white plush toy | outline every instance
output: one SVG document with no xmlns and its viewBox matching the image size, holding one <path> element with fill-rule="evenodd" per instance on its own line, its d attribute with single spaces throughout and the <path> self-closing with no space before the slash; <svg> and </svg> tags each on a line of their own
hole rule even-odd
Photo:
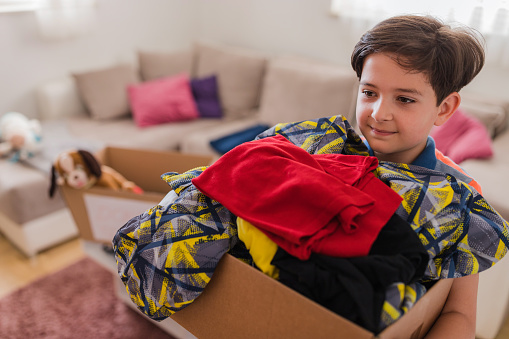
<svg viewBox="0 0 509 339">
<path fill-rule="evenodd" d="M 34 119 L 29 119 L 21 113 L 15 112 L 9 112 L 0 117 L 0 157 L 5 157 L 12 155 L 11 160 L 15 161 L 20 160 L 25 160 L 31 157 L 40 151 L 41 133 L 41 126 L 38 120 Z"/>
</svg>

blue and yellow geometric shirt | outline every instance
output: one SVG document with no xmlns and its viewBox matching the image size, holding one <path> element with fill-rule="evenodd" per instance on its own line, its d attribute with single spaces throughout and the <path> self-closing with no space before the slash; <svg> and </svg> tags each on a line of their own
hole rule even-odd
<svg viewBox="0 0 509 339">
<path fill-rule="evenodd" d="M 219 203 L 205 196 L 195 188 L 191 181 L 207 168 L 200 167 L 181 174 L 169 172 L 161 176 L 168 183 L 175 199 L 160 204 L 133 218 L 118 231 L 113 240 L 113 245 L 120 275 L 132 300 L 144 314 L 156 320 L 162 320 L 193 302 L 208 284 L 219 261 L 225 253 L 230 253 L 246 261 L 250 260 L 249 254 L 237 235 L 236 217 Z M 482 272 L 495 264 L 506 254 L 509 243 L 509 225 L 488 203 L 476 188 L 470 185 L 471 178 L 449 166 L 444 166 L 439 160 L 439 170 L 412 164 L 401 164 L 381 161 L 374 174 L 404 198 L 396 213 L 410 224 L 427 250 L 430 257 L 424 280 L 429 281 L 445 278 L 453 278 Z M 339 153 L 344 154 L 369 155 L 369 149 L 342 115 L 325 118 L 276 125 L 257 137 L 262 138 L 279 134 L 311 154 Z M 396 284 L 388 290 L 381 321 L 381 329 L 406 312 L 425 291 L 422 284 L 407 286 Z"/>
</svg>

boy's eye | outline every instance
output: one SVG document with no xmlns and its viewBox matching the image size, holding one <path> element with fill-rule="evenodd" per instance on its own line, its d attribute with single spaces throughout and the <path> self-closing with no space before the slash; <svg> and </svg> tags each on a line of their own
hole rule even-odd
<svg viewBox="0 0 509 339">
<path fill-rule="evenodd" d="M 375 95 L 376 94 L 372 91 L 368 90 L 363 90 L 362 93 L 367 97 L 374 97 Z"/>
<path fill-rule="evenodd" d="M 403 103 L 411 103 L 415 102 L 415 100 L 410 98 L 404 97 L 398 97 L 398 100 Z"/>
</svg>

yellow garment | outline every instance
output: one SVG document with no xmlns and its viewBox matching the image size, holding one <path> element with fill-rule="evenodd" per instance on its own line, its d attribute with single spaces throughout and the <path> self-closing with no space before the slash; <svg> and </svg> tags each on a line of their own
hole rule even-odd
<svg viewBox="0 0 509 339">
<path fill-rule="evenodd" d="M 265 274 L 275 279 L 279 279 L 279 269 L 270 263 L 275 255 L 278 248 L 277 244 L 271 240 L 261 231 L 254 226 L 249 222 L 237 216 L 238 237 L 245 245 L 249 251 L 256 266 Z"/>
</svg>

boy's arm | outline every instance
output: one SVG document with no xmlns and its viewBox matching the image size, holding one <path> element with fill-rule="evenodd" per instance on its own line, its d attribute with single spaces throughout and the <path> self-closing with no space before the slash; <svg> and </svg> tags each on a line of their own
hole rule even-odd
<svg viewBox="0 0 509 339">
<path fill-rule="evenodd" d="M 445 305 L 439 317 L 425 338 L 427 339 L 438 338 L 475 338 L 476 313 L 477 303 L 478 274 L 475 274 L 459 278 L 455 278 L 452 285 Z"/>
</svg>

